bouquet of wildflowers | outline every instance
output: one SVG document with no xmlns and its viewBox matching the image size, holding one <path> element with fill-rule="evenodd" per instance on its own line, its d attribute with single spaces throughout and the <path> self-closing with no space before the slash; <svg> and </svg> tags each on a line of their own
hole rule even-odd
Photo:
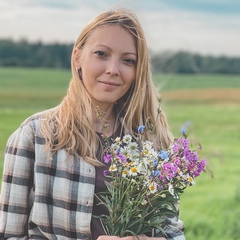
<svg viewBox="0 0 240 240">
<path fill-rule="evenodd" d="M 167 217 L 172 217 L 177 216 L 177 210 L 175 206 L 179 202 L 179 197 L 186 187 L 194 184 L 194 179 L 204 171 L 206 162 L 205 160 L 199 160 L 198 154 L 195 150 L 191 150 L 189 144 L 191 144 L 184 133 L 182 138 L 175 139 L 174 143 L 166 150 L 156 151 L 153 146 L 153 143 L 143 138 L 144 126 L 140 126 L 138 130 L 138 139 L 133 139 L 132 135 L 125 135 L 121 138 L 117 137 L 114 141 L 112 145 L 108 147 L 104 159 L 105 163 L 110 163 L 110 169 L 103 174 L 111 181 L 105 181 L 108 191 L 100 194 L 100 204 L 104 204 L 108 210 L 109 215 L 103 215 L 99 216 L 104 229 L 107 235 L 113 235 L 121 237 L 132 235 L 136 236 L 142 234 L 150 233 L 152 229 L 159 229 L 164 235 L 164 222 Z"/>
</svg>

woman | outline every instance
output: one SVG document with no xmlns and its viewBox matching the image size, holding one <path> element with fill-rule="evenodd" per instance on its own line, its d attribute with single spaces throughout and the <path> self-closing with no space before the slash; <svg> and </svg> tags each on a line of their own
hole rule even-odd
<svg viewBox="0 0 240 240">
<path fill-rule="evenodd" d="M 157 122 L 158 108 L 158 101 L 152 85 L 147 44 L 140 24 L 135 15 L 127 10 L 121 9 L 100 14 L 84 28 L 74 46 L 71 59 L 72 77 L 66 97 L 62 101 L 60 105 L 52 109 L 36 114 L 25 121 L 10 137 L 7 144 L 1 193 L 0 232 L 0 238 L 23 239 L 120 239 L 119 237 L 105 236 L 101 225 L 97 218 L 91 217 L 106 211 L 96 204 L 94 193 L 102 192 L 105 188 L 102 170 L 109 168 L 103 164 L 100 145 L 104 125 L 104 135 L 110 139 L 125 132 L 133 135 L 136 128 L 147 121 L 156 127 L 156 142 L 158 146 L 164 148 L 168 147 L 172 140 L 172 136 L 168 130 L 166 119 L 162 111 Z M 171 219 L 166 227 L 170 239 L 184 239 L 182 222 Z M 141 234 L 140 239 L 151 238 Z M 131 236 L 124 239 L 135 239 Z M 161 237 L 156 236 L 157 239 L 166 239 Z M 150 137 L 146 131 L 146 137 Z"/>
</svg>

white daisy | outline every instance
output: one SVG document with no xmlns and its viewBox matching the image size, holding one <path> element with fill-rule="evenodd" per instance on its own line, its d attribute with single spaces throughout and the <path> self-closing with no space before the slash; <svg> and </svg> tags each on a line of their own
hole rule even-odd
<svg viewBox="0 0 240 240">
<path fill-rule="evenodd" d="M 132 138 L 132 136 L 128 134 L 126 135 L 124 135 L 123 140 L 124 143 L 129 144 L 131 142 Z"/>
</svg>

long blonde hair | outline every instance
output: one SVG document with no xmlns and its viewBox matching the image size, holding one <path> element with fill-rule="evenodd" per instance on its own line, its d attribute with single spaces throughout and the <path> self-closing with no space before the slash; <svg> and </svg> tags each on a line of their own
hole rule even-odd
<svg viewBox="0 0 240 240">
<path fill-rule="evenodd" d="M 130 32 L 136 41 L 137 55 L 136 79 L 126 94 L 119 100 L 115 106 L 115 112 L 119 112 L 117 118 L 121 118 L 122 125 L 129 134 L 134 134 L 138 126 L 146 124 L 154 128 L 154 135 L 155 143 L 161 148 L 167 148 L 172 140 L 172 136 L 168 129 L 168 125 L 164 113 L 160 110 L 156 92 L 153 85 L 151 77 L 149 52 L 141 25 L 134 13 L 126 9 L 118 9 L 102 13 L 90 22 L 81 32 L 73 48 L 71 63 L 72 77 L 67 94 L 64 98 L 60 105 L 53 109 L 46 117 L 47 120 L 42 124 L 42 132 L 47 142 L 47 146 L 54 152 L 60 149 L 64 148 L 68 154 L 75 154 L 82 157 L 88 162 L 94 165 L 100 165 L 100 163 L 96 158 L 96 153 L 99 146 L 98 139 L 93 127 L 93 115 L 95 106 L 93 104 L 91 97 L 86 90 L 76 71 L 74 64 L 74 49 L 83 47 L 89 36 L 97 27 L 112 24 L 117 24 Z M 150 139 L 150 132 L 145 131 L 145 137 Z"/>
</svg>

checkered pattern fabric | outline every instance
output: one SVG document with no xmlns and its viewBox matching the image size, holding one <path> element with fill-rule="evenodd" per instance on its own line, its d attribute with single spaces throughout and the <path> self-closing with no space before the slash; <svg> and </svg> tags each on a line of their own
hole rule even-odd
<svg viewBox="0 0 240 240">
<path fill-rule="evenodd" d="M 70 239 L 80 239 L 91 240 L 91 221 L 94 195 L 95 181 L 95 167 L 89 164 L 82 159 L 75 156 L 68 156 L 63 149 L 58 151 L 53 156 L 48 150 L 44 149 L 45 141 L 40 131 L 41 122 L 44 121 L 44 114 L 40 113 L 29 118 L 11 135 L 7 143 L 5 158 L 0 200 L 0 239 L 59 239 L 63 240 Z M 169 227 L 169 239 L 180 240 L 185 239 L 181 230 L 182 226 L 178 221 L 171 224 L 175 227 Z"/>
</svg>

